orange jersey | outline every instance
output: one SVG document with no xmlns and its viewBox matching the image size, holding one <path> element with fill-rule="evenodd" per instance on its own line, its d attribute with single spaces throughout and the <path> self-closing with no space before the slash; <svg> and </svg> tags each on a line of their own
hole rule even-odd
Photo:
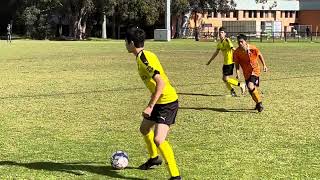
<svg viewBox="0 0 320 180">
<path fill-rule="evenodd" d="M 260 73 L 260 68 L 258 60 L 260 53 L 259 49 L 252 45 L 249 45 L 248 43 L 248 48 L 249 48 L 247 52 L 242 49 L 238 47 L 234 52 L 233 57 L 234 62 L 240 65 L 243 71 L 244 76 L 246 80 L 252 75 L 259 77 Z"/>
</svg>

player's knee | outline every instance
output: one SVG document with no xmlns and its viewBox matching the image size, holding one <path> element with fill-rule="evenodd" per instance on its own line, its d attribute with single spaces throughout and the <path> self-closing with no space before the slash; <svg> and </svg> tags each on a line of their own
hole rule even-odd
<svg viewBox="0 0 320 180">
<path fill-rule="evenodd" d="M 253 91 L 255 88 L 254 84 L 253 83 L 249 83 L 248 86 L 249 91 Z"/>
<path fill-rule="evenodd" d="M 227 82 L 228 78 L 227 76 L 223 76 L 222 79 L 224 82 Z"/>
<path fill-rule="evenodd" d="M 158 146 L 164 142 L 166 140 L 164 138 L 157 136 L 154 138 L 154 143 L 155 141 L 156 146 Z"/>
<path fill-rule="evenodd" d="M 150 129 L 148 129 L 142 126 L 140 126 L 140 130 L 139 128 L 141 134 L 143 135 L 147 135 L 149 133 Z"/>
</svg>

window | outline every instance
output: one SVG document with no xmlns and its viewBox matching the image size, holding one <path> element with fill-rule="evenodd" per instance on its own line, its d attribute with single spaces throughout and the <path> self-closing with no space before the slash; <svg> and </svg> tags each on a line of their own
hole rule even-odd
<svg viewBox="0 0 320 180">
<path fill-rule="evenodd" d="M 295 16 L 298 20 L 299 17 L 299 13 L 300 12 L 296 11 Z"/>
<path fill-rule="evenodd" d="M 233 17 L 236 18 L 238 18 L 239 11 L 234 11 L 233 13 Z"/>
<path fill-rule="evenodd" d="M 253 12 L 251 11 L 249 11 L 249 18 L 252 18 L 253 16 Z"/>
<path fill-rule="evenodd" d="M 290 12 L 290 18 L 293 18 L 293 13 L 295 12 L 291 11 Z"/>
<path fill-rule="evenodd" d="M 260 11 L 260 18 L 264 18 L 264 11 Z"/>
<path fill-rule="evenodd" d="M 226 14 L 226 18 L 230 18 L 230 12 L 227 12 Z"/>
<path fill-rule="evenodd" d="M 289 16 L 289 12 L 287 11 L 285 11 L 285 18 L 288 18 Z"/>
<path fill-rule="evenodd" d="M 253 11 L 253 17 L 256 18 L 257 18 L 257 11 Z"/>
<path fill-rule="evenodd" d="M 212 12 L 208 12 L 207 18 L 212 18 L 213 13 Z"/>
<path fill-rule="evenodd" d="M 217 12 L 213 12 L 213 17 L 216 18 L 218 17 L 218 13 Z"/>
</svg>

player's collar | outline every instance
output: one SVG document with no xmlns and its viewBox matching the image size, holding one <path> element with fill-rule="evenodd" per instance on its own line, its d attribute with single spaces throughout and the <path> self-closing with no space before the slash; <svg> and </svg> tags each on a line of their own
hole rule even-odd
<svg viewBox="0 0 320 180">
<path fill-rule="evenodd" d="M 137 57 L 145 50 L 143 49 L 139 51 L 136 56 Z"/>
</svg>

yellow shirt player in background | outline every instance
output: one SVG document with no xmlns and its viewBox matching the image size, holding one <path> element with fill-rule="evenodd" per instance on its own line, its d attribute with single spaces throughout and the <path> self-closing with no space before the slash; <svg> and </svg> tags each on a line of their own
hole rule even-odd
<svg viewBox="0 0 320 180">
<path fill-rule="evenodd" d="M 166 162 L 172 180 L 182 180 L 177 166 L 173 151 L 169 143 L 166 139 L 171 125 L 174 124 L 179 105 L 178 104 L 178 97 L 176 91 L 171 85 L 156 55 L 153 53 L 144 49 L 145 31 L 139 28 L 130 28 L 127 32 L 125 41 L 128 52 L 135 55 L 139 74 L 142 80 L 151 93 L 151 97 L 148 104 L 142 113 L 143 119 L 140 127 L 140 131 L 144 137 L 149 154 L 149 159 L 143 164 L 139 166 L 140 169 L 147 170 L 154 166 L 161 165 L 162 161 L 158 154 L 158 149 Z"/>
<path fill-rule="evenodd" d="M 233 54 L 234 48 L 232 43 L 230 39 L 226 37 L 225 27 L 221 27 L 219 30 L 219 36 L 220 40 L 217 45 L 217 48 L 215 52 L 207 63 L 208 66 L 216 57 L 219 53 L 221 50 L 224 58 L 224 62 L 222 70 L 223 72 L 223 76 L 222 78 L 231 94 L 233 97 L 236 96 L 236 93 L 232 86 L 239 86 L 243 95 L 245 92 L 246 87 L 244 83 L 240 83 L 236 78 L 229 77 L 233 75 L 234 64 L 233 59 Z"/>
</svg>

